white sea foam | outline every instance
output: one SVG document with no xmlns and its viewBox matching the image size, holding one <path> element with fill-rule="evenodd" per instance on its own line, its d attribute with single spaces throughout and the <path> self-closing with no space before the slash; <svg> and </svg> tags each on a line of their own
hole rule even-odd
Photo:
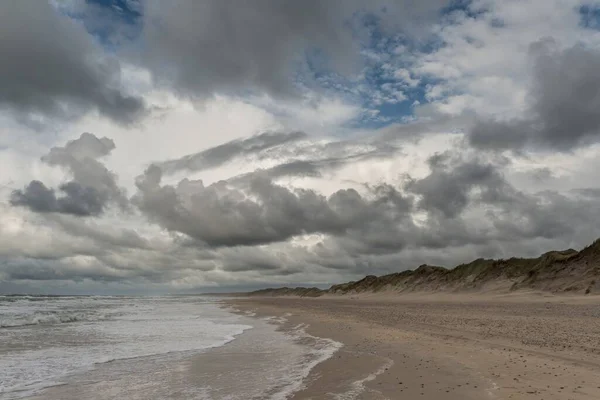
<svg viewBox="0 0 600 400">
<path fill-rule="evenodd" d="M 208 391 L 209 399 L 245 400 L 252 399 L 284 400 L 303 388 L 307 382 L 307 378 L 315 366 L 329 358 L 343 345 L 330 339 L 312 336 L 306 332 L 307 325 L 299 325 L 291 329 L 280 330 L 281 318 L 266 317 L 253 320 L 254 329 L 249 331 L 227 346 L 205 355 L 214 363 L 225 362 L 225 369 L 214 370 L 202 368 L 203 373 L 197 379 L 212 383 L 215 387 Z M 199 356 L 201 365 L 203 356 Z M 243 358 L 235 358 L 239 354 Z"/>
<path fill-rule="evenodd" d="M 0 346 L 0 399 L 11 399 L 30 394 L 31 390 L 58 383 L 62 377 L 75 371 L 82 371 L 96 364 L 122 359 L 177 352 L 199 351 L 223 345 L 252 326 L 237 323 L 237 317 L 221 310 L 213 304 L 188 299 L 172 301 L 162 299 L 96 300 L 79 298 L 61 302 L 63 311 L 56 310 L 53 305 L 36 302 L 35 306 L 23 305 L 30 299 L 20 299 L 9 307 L 0 307 L 0 315 L 5 326 L 12 327 L 2 331 L 3 342 Z"/>
<path fill-rule="evenodd" d="M 332 357 L 344 344 L 327 338 L 322 338 L 311 335 L 306 332 L 308 325 L 304 324 L 300 324 L 290 330 L 287 334 L 292 337 L 295 341 L 305 343 L 310 342 L 307 355 L 302 362 L 290 369 L 287 375 L 287 385 L 271 397 L 272 400 L 283 400 L 287 399 L 294 393 L 305 387 L 307 378 L 314 367 Z"/>
<path fill-rule="evenodd" d="M 376 379 L 378 375 L 380 375 L 393 366 L 394 362 L 389 358 L 379 369 L 363 378 L 352 383 L 349 390 L 343 393 L 333 395 L 334 398 L 338 400 L 353 400 L 358 398 L 367 389 L 365 384 Z"/>
<path fill-rule="evenodd" d="M 31 322 L 0 330 L 0 399 L 5 400 L 28 396 L 55 384 L 63 385 L 42 393 L 42 397 L 54 400 L 80 398 L 99 400 L 124 398 L 138 400 L 171 397 L 174 392 L 180 398 L 204 400 L 221 399 L 236 400 L 259 399 L 284 400 L 303 388 L 311 370 L 318 364 L 331 357 L 342 345 L 332 340 L 312 336 L 306 332 L 307 325 L 299 325 L 289 330 L 279 330 L 279 325 L 288 322 L 286 317 L 258 319 L 233 314 L 214 303 L 194 297 L 162 298 L 51 298 L 47 302 L 25 298 L 0 302 L 0 316 L 6 320 Z M 51 316 L 57 319 L 35 320 L 36 316 Z"/>
<path fill-rule="evenodd" d="M 98 303 L 95 298 L 46 296 L 0 296 L 0 328 L 11 328 L 30 325 L 46 325 L 84 321 L 102 320 L 112 315 L 110 310 L 116 305 L 107 298 Z"/>
</svg>

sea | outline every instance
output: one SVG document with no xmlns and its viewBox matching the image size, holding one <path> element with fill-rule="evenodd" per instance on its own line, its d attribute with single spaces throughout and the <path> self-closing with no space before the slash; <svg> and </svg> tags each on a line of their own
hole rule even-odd
<svg viewBox="0 0 600 400">
<path fill-rule="evenodd" d="M 264 399 L 281 400 L 289 398 L 303 387 L 312 368 L 333 355 L 342 345 L 334 341 L 309 335 L 303 326 L 282 330 L 282 318 L 259 318 L 234 312 L 223 305 L 219 299 L 200 296 L 129 297 L 125 296 L 12 296 L 0 296 L 0 400 L 25 399 L 69 400 L 140 399 L 156 399 L 235 400 Z"/>
</svg>

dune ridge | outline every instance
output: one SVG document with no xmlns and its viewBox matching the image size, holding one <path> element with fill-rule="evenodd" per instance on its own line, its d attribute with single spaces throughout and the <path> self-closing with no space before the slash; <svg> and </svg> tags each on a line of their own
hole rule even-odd
<svg viewBox="0 0 600 400">
<path fill-rule="evenodd" d="M 382 276 L 369 275 L 359 280 L 334 285 L 327 289 L 299 287 L 268 288 L 247 293 L 244 295 L 259 296 L 286 296 L 317 297 L 325 295 L 344 295 L 385 292 L 396 293 L 427 292 L 510 292 L 520 290 L 532 290 L 556 293 L 595 294 L 600 293 L 600 238 L 580 251 L 572 249 L 560 251 L 549 251 L 536 258 L 480 259 L 448 269 L 444 267 L 423 264 L 414 270 L 407 270 Z"/>
</svg>

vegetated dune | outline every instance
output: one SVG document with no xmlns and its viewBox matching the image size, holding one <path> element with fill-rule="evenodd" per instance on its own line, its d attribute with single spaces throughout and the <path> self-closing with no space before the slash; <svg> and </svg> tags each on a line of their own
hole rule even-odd
<svg viewBox="0 0 600 400">
<path fill-rule="evenodd" d="M 292 288 L 285 287 L 281 288 L 271 288 L 254 291 L 248 294 L 259 296 L 290 296 L 313 297 L 317 297 L 323 294 L 327 293 L 327 291 L 315 287 L 309 288 L 300 287 Z"/>
<path fill-rule="evenodd" d="M 508 292 L 518 290 L 534 290 L 558 293 L 595 294 L 600 293 L 600 238 L 579 252 L 572 249 L 561 251 L 550 251 L 537 258 L 514 258 L 497 260 L 487 259 L 478 259 L 467 264 L 463 264 L 451 269 L 437 266 L 421 265 L 415 270 L 409 270 L 382 276 L 369 275 L 361 280 L 334 285 L 325 290 L 314 288 L 291 288 L 263 289 L 248 294 L 258 296 L 289 296 L 318 297 L 326 294 L 337 295 L 384 292 L 408 293 L 413 292 Z"/>
</svg>

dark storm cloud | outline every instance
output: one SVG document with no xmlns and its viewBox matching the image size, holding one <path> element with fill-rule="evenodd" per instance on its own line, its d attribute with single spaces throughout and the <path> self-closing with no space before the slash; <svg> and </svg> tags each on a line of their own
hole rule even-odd
<svg viewBox="0 0 600 400">
<path fill-rule="evenodd" d="M 224 261 L 222 270 L 230 272 L 255 271 L 281 271 L 284 266 L 282 262 L 285 261 L 276 255 L 267 253 L 256 247 L 233 247 L 235 248 L 224 249 L 220 255 Z"/>
<path fill-rule="evenodd" d="M 202 247 L 215 248 L 283 243 L 298 235 L 311 234 L 325 234 L 326 250 L 318 250 L 312 255 L 299 255 L 315 265 L 337 268 L 350 260 L 357 265 L 367 265 L 364 259 L 398 253 L 406 249 L 421 251 L 473 245 L 484 246 L 488 243 L 540 238 L 555 239 L 572 230 L 569 220 L 585 222 L 585 217 L 577 207 L 595 201 L 578 195 L 562 197 L 552 192 L 526 194 L 514 188 L 504 177 L 498 160 L 467 156 L 458 151 L 439 154 L 429 160 L 431 172 L 421 179 L 407 179 L 402 189 L 385 183 L 368 187 L 362 194 L 353 189 L 341 189 L 327 198 L 311 190 L 289 189 L 271 182 L 273 175 L 258 172 L 248 175 L 244 181 L 222 181 L 206 187 L 201 181 L 182 180 L 177 186 L 161 185 L 161 170 L 153 166 L 136 182 L 139 190 L 133 201 L 147 217 L 169 231 L 181 233 L 196 241 Z M 474 223 L 465 211 L 479 210 L 487 218 Z M 425 212 L 428 218 L 417 225 L 412 217 L 416 211 Z M 294 166 L 292 174 L 321 170 Z M 562 213 L 570 218 L 551 216 Z M 264 264 L 272 266 L 272 260 Z"/>
<path fill-rule="evenodd" d="M 89 133 L 83 133 L 79 138 L 68 142 L 64 147 L 55 147 L 41 160 L 50 165 L 66 168 L 74 179 L 59 186 L 59 191 L 63 194 L 57 196 L 55 190 L 46 187 L 43 183 L 36 180 L 32 181 L 22 190 L 17 190 L 12 193 L 11 204 L 15 206 L 24 206 L 36 212 L 52 212 L 84 216 L 99 216 L 111 202 L 116 204 L 125 210 L 128 206 L 128 200 L 123 190 L 116 184 L 116 176 L 112 173 L 97 159 L 107 155 L 115 148 L 114 142 L 107 138 L 98 138 L 94 135 Z"/>
<path fill-rule="evenodd" d="M 497 195 L 498 191 L 505 187 L 506 183 L 494 165 L 476 160 L 453 160 L 448 152 L 430 158 L 429 163 L 432 172 L 421 180 L 410 179 L 406 187 L 407 190 L 421 196 L 419 203 L 420 208 L 429 211 L 438 211 L 448 218 L 456 217 L 471 203 L 470 195 L 473 190 L 478 189 L 481 196 L 490 198 Z"/>
<path fill-rule="evenodd" d="M 277 96 L 291 96 L 295 94 L 294 80 L 307 54 L 326 55 L 326 66 L 340 73 L 359 71 L 358 58 L 361 34 L 368 41 L 368 33 L 361 18 L 368 14 L 377 16 L 386 30 L 405 30 L 421 25 L 439 11 L 449 1 L 441 0 L 416 1 L 412 0 L 394 1 L 380 0 L 369 2 L 350 0 L 332 0 L 328 1 L 262 0 L 247 2 L 224 0 L 195 1 L 191 0 L 175 0 L 165 7 L 163 2 L 151 0 L 144 3 L 143 39 L 148 50 L 143 56 L 141 62 L 153 71 L 159 82 L 171 84 L 183 93 L 202 96 L 208 96 L 216 92 L 235 92 L 257 90 Z"/>
<path fill-rule="evenodd" d="M 550 190 L 534 193 L 527 193 L 517 189 L 507 181 L 502 173 L 502 166 L 496 161 L 467 156 L 457 151 L 434 156 L 429 161 L 431 173 L 420 180 L 409 180 L 405 188 L 408 192 L 419 195 L 418 208 L 429 213 L 427 223 L 415 230 L 416 246 L 423 248 L 446 248 L 455 246 L 502 244 L 514 248 L 520 240 L 570 240 L 577 236 L 587 237 L 582 243 L 593 240 L 600 232 L 593 227 L 593 222 L 600 218 L 600 202 L 595 190 L 579 190 L 564 194 Z M 478 211 L 485 217 L 471 220 L 467 213 Z M 590 229 L 596 233 L 589 235 Z"/>
<path fill-rule="evenodd" d="M 24 206 L 38 212 L 53 212 L 58 209 L 56 196 L 53 190 L 46 187 L 41 181 L 33 180 L 26 186 L 24 190 L 16 190 L 12 193 L 10 201 L 12 205 L 19 206 Z"/>
<path fill-rule="evenodd" d="M 420 247 L 441 249 L 453 246 L 482 245 L 493 243 L 511 243 L 519 240 L 554 239 L 572 234 L 576 226 L 587 225 L 586 216 L 592 212 L 589 207 L 600 209 L 597 199 L 587 198 L 579 193 L 575 193 L 571 196 L 565 196 L 553 191 L 547 191 L 536 193 L 526 193 L 517 189 L 507 181 L 502 173 L 502 166 L 492 160 L 466 156 L 457 151 L 434 155 L 429 161 L 431 172 L 422 179 L 408 179 L 405 188 L 408 192 L 419 196 L 417 208 L 428 213 L 427 223 L 421 226 L 415 231 L 416 245 Z M 478 212 L 486 218 L 476 217 L 476 221 L 470 220 L 468 213 Z M 587 210 L 579 209 L 585 203 Z"/>
<path fill-rule="evenodd" d="M 101 193 L 106 198 L 106 202 L 111 201 L 123 208 L 127 208 L 128 200 L 122 188 L 119 187 L 116 182 L 116 175 L 111 172 L 98 159 L 108 155 L 115 147 L 114 143 L 111 139 L 105 138 L 99 138 L 90 133 L 83 133 L 79 138 L 68 142 L 64 147 L 53 147 L 48 154 L 41 159 L 50 165 L 65 167 L 73 175 L 73 180 L 83 186 L 91 188 Z"/>
<path fill-rule="evenodd" d="M 246 185 L 243 190 L 221 182 L 208 186 L 199 181 L 182 180 L 176 187 L 167 185 L 160 186 L 161 174 L 159 167 L 152 167 L 136 182 L 139 189 L 133 201 L 148 218 L 169 230 L 183 233 L 210 246 L 234 246 L 263 244 L 284 241 L 301 234 L 322 233 L 341 235 L 348 231 L 360 231 L 375 224 L 377 220 L 396 221 L 398 215 L 404 216 L 410 209 L 410 201 L 402 197 L 395 189 L 385 186 L 377 187 L 372 190 L 372 198 L 365 198 L 353 190 L 341 190 L 328 198 L 312 190 L 300 189 L 293 190 L 275 184 L 268 178 L 257 176 Z M 384 232 L 378 241 L 385 242 Z"/>
<path fill-rule="evenodd" d="M 308 138 L 306 134 L 302 132 L 282 133 L 267 132 L 245 139 L 234 140 L 218 146 L 210 148 L 201 152 L 189 155 L 178 159 L 156 164 L 165 174 L 171 174 L 182 170 L 195 171 L 199 171 L 220 166 L 237 158 L 251 156 L 263 152 L 274 147 L 280 146 Z"/>
<path fill-rule="evenodd" d="M 69 182 L 60 186 L 59 189 L 65 195 L 57 197 L 54 190 L 46 187 L 42 182 L 34 180 L 27 185 L 24 190 L 17 190 L 12 193 L 10 203 L 14 206 L 24 206 L 36 212 L 53 212 L 83 216 L 87 216 L 98 215 L 102 213 L 107 199 L 103 194 L 91 187 L 84 187 L 76 182 Z"/>
<path fill-rule="evenodd" d="M 78 281 L 83 278 L 100 282 L 150 282 L 158 284 L 180 279 L 185 282 L 193 275 L 230 285 L 269 281 L 273 283 L 342 281 L 372 273 L 381 274 L 415 267 L 423 263 L 451 265 L 481 257 L 497 257 L 519 255 L 536 255 L 550 248 L 567 248 L 586 244 L 599 233 L 596 222 L 600 219 L 600 204 L 597 190 L 586 189 L 563 194 L 550 191 L 527 194 L 516 189 L 503 178 L 500 167 L 489 160 L 474 158 L 458 153 L 436 155 L 430 160 L 431 170 L 423 179 L 410 181 L 404 189 L 384 184 L 368 187 L 361 193 L 351 189 L 339 190 L 327 198 L 309 190 L 294 190 L 279 186 L 267 179 L 256 179 L 239 187 L 222 182 L 207 186 L 198 181 L 184 180 L 175 186 L 161 185 L 160 169 L 152 167 L 137 182 L 139 190 L 134 202 L 147 217 L 179 238 L 168 245 L 142 239 L 135 232 L 112 230 L 56 214 L 50 221 L 57 222 L 53 244 L 28 243 L 27 248 L 16 252 L 3 248 L 12 244 L 0 243 L 0 254 L 23 254 L 23 260 L 0 265 L 0 273 L 10 280 Z M 460 211 L 454 209 L 447 215 L 438 203 L 422 203 L 412 199 L 413 194 L 423 201 L 415 183 L 433 181 L 442 174 L 464 190 L 467 206 Z M 315 245 L 295 244 L 288 239 L 312 232 L 318 239 Z M 428 216 L 417 224 L 413 220 L 416 210 Z M 86 255 L 82 262 L 71 259 L 71 254 Z M 448 196 L 443 189 L 438 196 Z"/>
<path fill-rule="evenodd" d="M 531 54 L 534 60 L 533 78 L 533 86 L 529 95 L 532 103 L 525 118 L 508 121 L 480 120 L 472 129 L 469 136 L 470 143 L 475 147 L 494 150 L 533 148 L 567 151 L 590 142 L 598 141 L 600 132 L 600 52 L 580 45 L 563 50 L 556 50 L 554 41 L 547 39 L 532 45 Z"/>
<path fill-rule="evenodd" d="M 0 66 L 0 107 L 7 108 L 25 116 L 38 113 L 53 117 L 66 118 L 79 115 L 90 109 L 95 109 L 118 123 L 130 123 L 143 113 L 144 103 L 140 98 L 128 95 L 122 91 L 120 66 L 118 60 L 107 57 L 82 26 L 67 16 L 61 15 L 45 0 L 0 1 L 0 52 L 2 59 Z"/>
<path fill-rule="evenodd" d="M 180 232 L 213 246 L 226 246 L 249 245 L 282 241 L 304 232 L 316 232 L 320 229 L 333 230 L 342 228 L 333 211 L 329 209 L 325 198 L 311 191 L 301 191 L 294 193 L 282 187 L 274 185 L 268 181 L 258 179 L 251 184 L 250 192 L 257 200 L 248 197 L 241 191 L 217 184 L 206 187 L 201 182 L 184 180 L 177 187 L 167 186 L 160 186 L 160 172 L 151 168 L 138 182 L 139 193 L 134 197 L 134 201 L 149 218 L 168 230 Z"/>
<path fill-rule="evenodd" d="M 356 63 L 352 55 L 356 49 L 349 30 L 343 26 L 343 20 L 351 14 L 342 14 L 343 8 L 336 2 L 309 1 L 305 2 L 260 0 L 250 3 L 231 1 L 205 1 L 177 0 L 166 9 L 161 2 L 148 2 L 144 11 L 145 17 L 144 40 L 151 44 L 152 51 L 147 54 L 149 64 L 158 75 L 174 81 L 181 90 L 209 95 L 216 91 L 236 91 L 240 88 L 263 89 L 271 93 L 280 94 L 293 92 L 291 77 L 291 64 L 301 51 L 313 47 L 323 48 L 337 60 L 350 64 Z"/>
<path fill-rule="evenodd" d="M 425 263 L 449 267 L 481 257 L 496 258 L 519 256 L 536 256 L 550 249 L 563 249 L 587 245 L 600 235 L 596 222 L 600 216 L 600 203 L 597 198 L 576 195 L 568 196 L 551 191 L 527 195 L 506 184 L 501 186 L 502 196 L 488 197 L 471 196 L 468 209 L 480 211 L 472 217 L 461 214 L 451 218 L 435 211 L 423 222 L 418 225 L 405 221 L 390 223 L 380 220 L 372 225 L 380 229 L 362 229 L 359 234 L 325 238 L 311 253 L 303 256 L 307 265 L 319 265 L 330 270 L 339 270 L 346 274 L 364 275 L 372 273 L 379 274 L 413 268 Z"/>
<path fill-rule="evenodd" d="M 600 218 L 600 202 L 598 198 L 594 198 L 574 193 L 570 195 L 560 193 L 553 191 L 546 191 L 531 195 L 515 192 L 510 202 L 505 204 L 501 212 L 488 215 L 494 225 L 495 233 L 499 238 L 508 239 L 512 237 L 527 240 L 544 238 L 545 239 L 570 238 L 571 240 L 588 235 L 587 241 L 592 241 L 599 234 L 594 227 L 595 222 Z M 596 232 L 590 236 L 590 230 Z"/>
</svg>

